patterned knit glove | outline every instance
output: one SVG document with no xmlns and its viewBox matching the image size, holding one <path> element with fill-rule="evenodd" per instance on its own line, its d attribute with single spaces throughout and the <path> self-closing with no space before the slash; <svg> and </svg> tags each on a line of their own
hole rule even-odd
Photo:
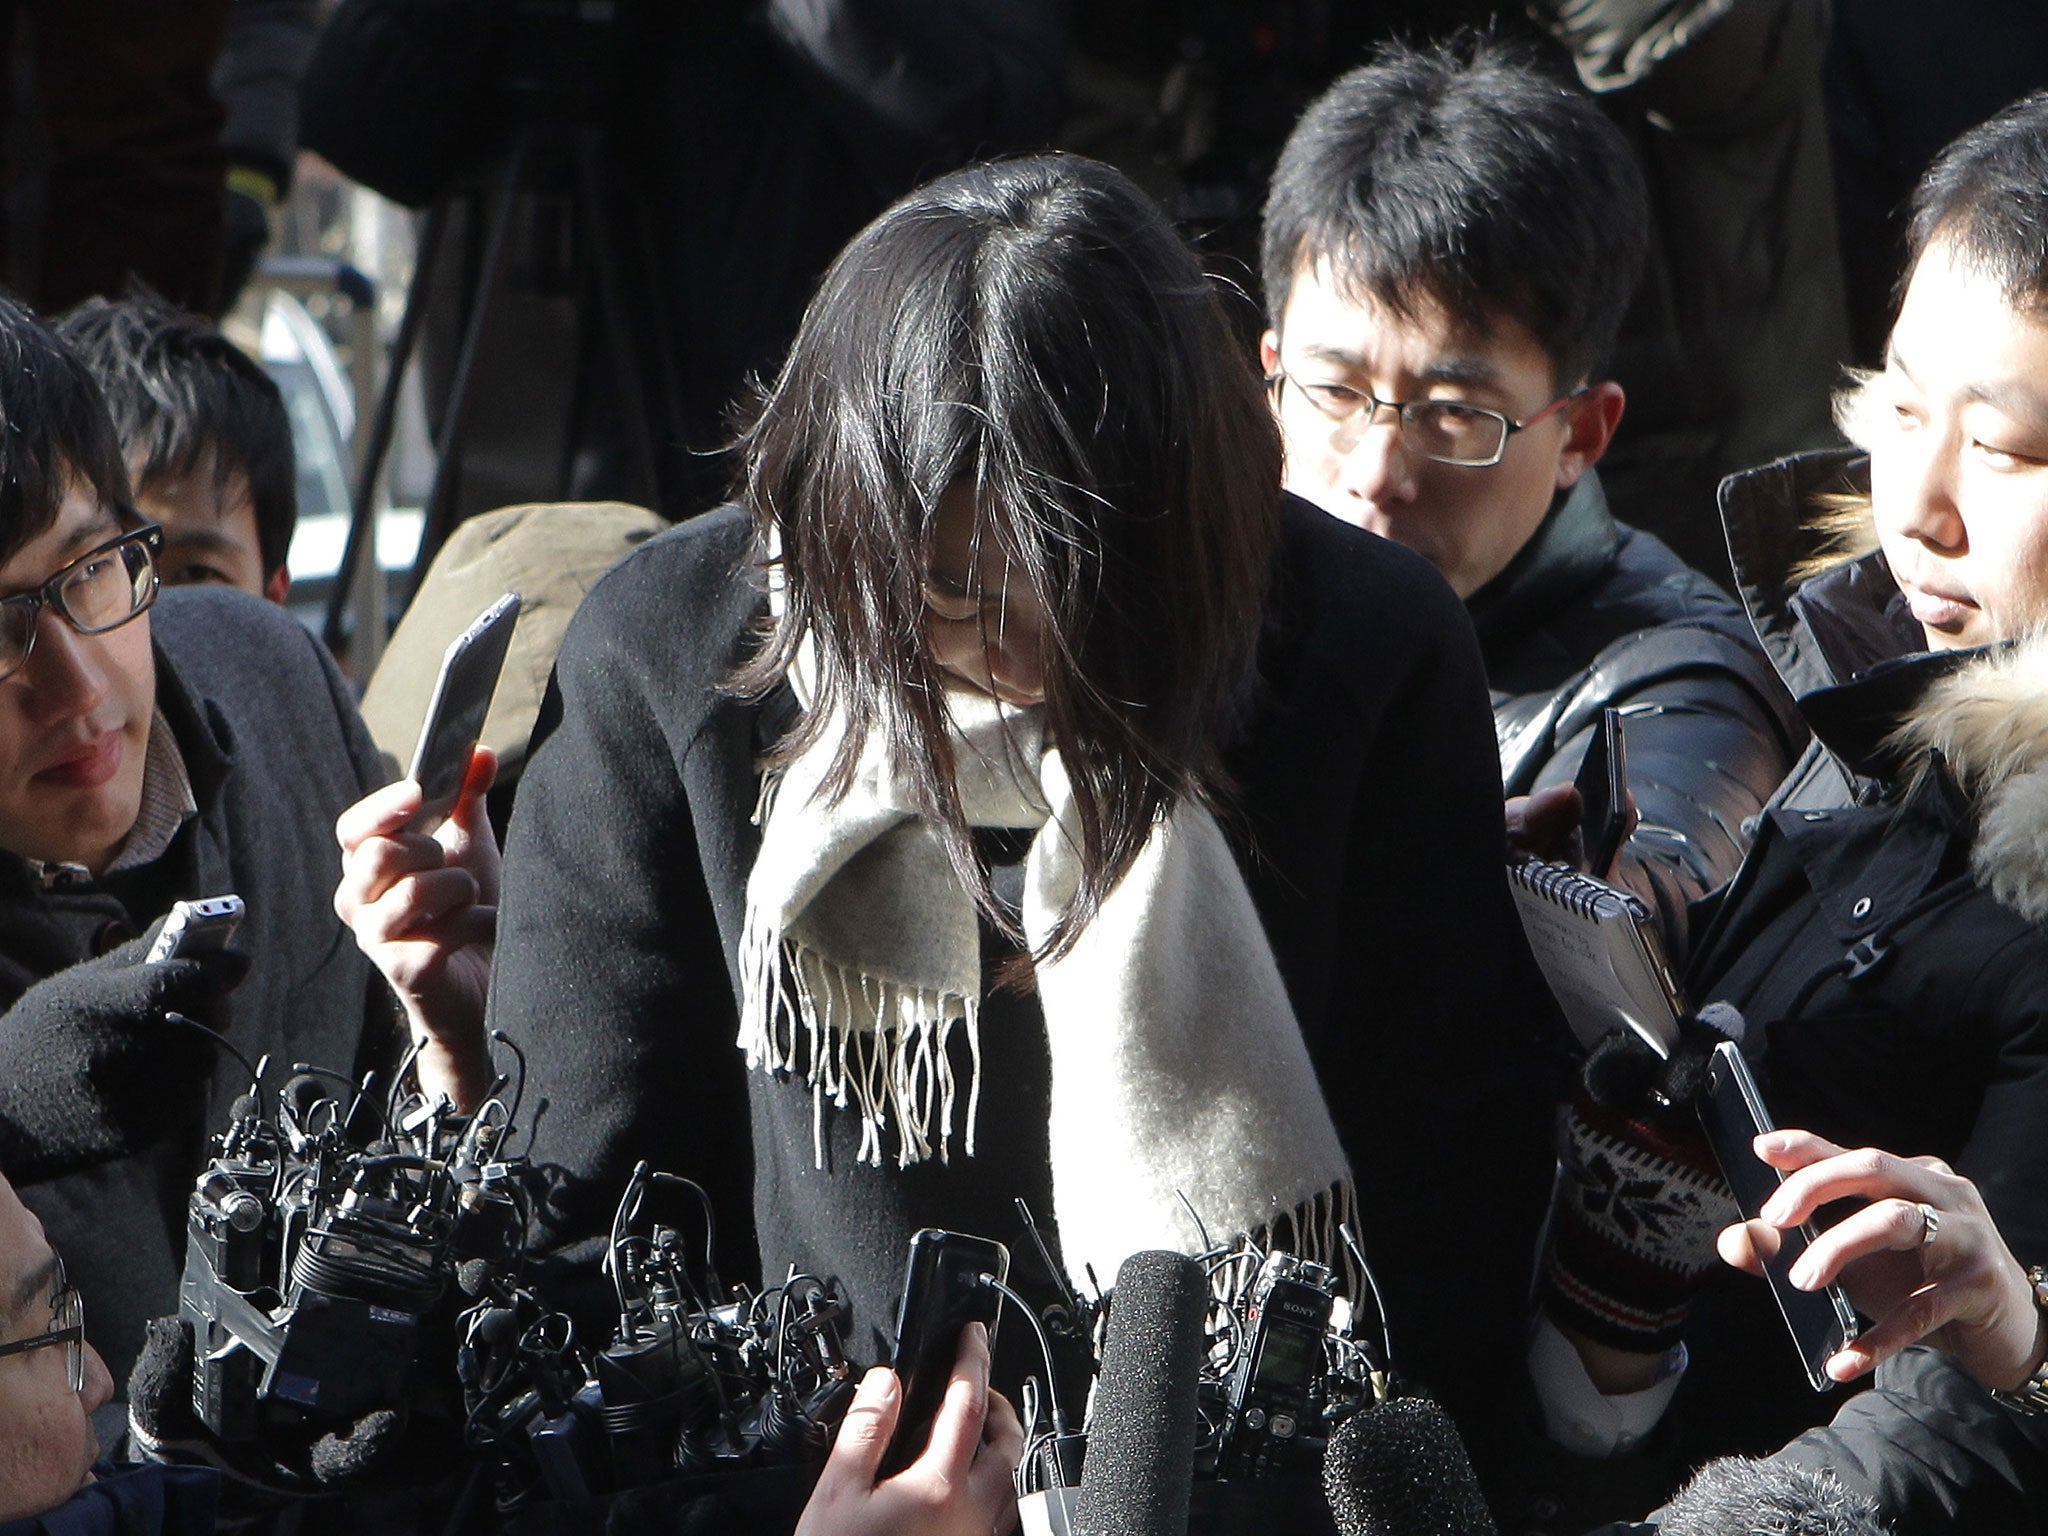
<svg viewBox="0 0 2048 1536">
<path fill-rule="evenodd" d="M 1539 1283 L 1541 1302 L 1554 1321 L 1598 1343 L 1640 1354 L 1661 1354 L 1679 1341 L 1691 1299 L 1716 1260 L 1716 1233 L 1740 1216 L 1692 1108 L 1707 1056 L 1724 1035 L 1705 1024 L 1690 1028 L 1667 1063 L 1625 1031 L 1603 1042 L 1589 1060 L 1581 1092 L 1562 1117 L 1559 1141 L 1560 1176 Z"/>
<path fill-rule="evenodd" d="M 166 1022 L 166 1012 L 179 1012 L 209 1024 L 218 1021 L 222 999 L 246 971 L 246 959 L 229 951 L 147 965 L 149 934 L 101 956 L 66 969 L 30 987 L 0 1018 L 0 1171 L 16 1182 L 34 1182 L 135 1151 L 201 1114 L 206 1083 L 218 1054 L 202 1030 Z"/>
</svg>

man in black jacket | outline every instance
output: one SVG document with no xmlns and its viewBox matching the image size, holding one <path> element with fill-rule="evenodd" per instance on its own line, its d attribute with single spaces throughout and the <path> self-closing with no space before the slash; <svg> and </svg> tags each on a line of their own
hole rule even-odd
<svg viewBox="0 0 2048 1536">
<path fill-rule="evenodd" d="M 1454 51 L 1393 50 L 1341 79 L 1303 115 L 1280 159 L 1266 211 L 1262 255 L 1269 322 L 1261 357 L 1287 447 L 1287 486 L 1333 514 L 1424 553 L 1464 599 L 1483 643 L 1506 793 L 1516 798 L 1572 781 L 1606 705 L 1625 712 L 1630 783 L 1643 821 L 1622 856 L 1620 876 L 1655 902 L 1673 944 L 1682 946 L 1684 903 L 1731 877 L 1747 841 L 1741 828 L 1775 788 L 1801 732 L 1737 605 L 1659 542 L 1610 516 L 1594 469 L 1623 415 L 1622 387 L 1601 375 L 1645 257 L 1647 214 L 1641 176 L 1623 138 L 1592 104 L 1501 43 L 1475 40 Z"/>
</svg>

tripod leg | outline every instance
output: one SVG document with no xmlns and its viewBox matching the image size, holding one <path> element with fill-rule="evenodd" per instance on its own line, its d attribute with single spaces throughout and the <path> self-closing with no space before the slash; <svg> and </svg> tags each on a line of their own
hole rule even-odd
<svg viewBox="0 0 2048 1536">
<path fill-rule="evenodd" d="M 512 218 L 525 175 L 530 139 L 522 130 L 503 163 L 494 190 L 496 201 L 476 287 L 458 354 L 450 392 L 438 434 L 439 458 L 425 513 L 421 537 L 412 575 L 412 587 L 415 591 L 452 528 L 456 472 L 468 418 L 480 344 L 503 274 Z"/>
<path fill-rule="evenodd" d="M 678 512 L 664 507 L 660 436 L 673 432 L 665 419 L 659 429 L 651 413 L 645 360 L 647 345 L 658 349 L 669 342 L 664 334 L 642 342 L 626 313 L 626 285 L 621 252 L 613 222 L 616 201 L 607 187 L 598 129 L 586 128 L 580 131 L 576 159 L 579 200 L 595 267 L 597 295 L 638 468 L 650 502 L 673 518 Z"/>
<path fill-rule="evenodd" d="M 397 411 L 403 380 L 423 326 L 432 272 L 437 262 L 447 222 L 445 203 L 435 205 L 425 216 L 416 253 L 414 276 L 377 402 L 354 491 L 349 530 L 323 619 L 322 636 L 329 650 L 338 652 L 343 639 L 342 620 L 365 550 L 374 547 L 377 486 L 395 435 Z"/>
</svg>

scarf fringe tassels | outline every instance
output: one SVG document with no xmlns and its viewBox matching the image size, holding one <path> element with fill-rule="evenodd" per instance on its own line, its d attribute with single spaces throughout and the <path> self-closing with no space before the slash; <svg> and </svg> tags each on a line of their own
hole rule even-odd
<svg viewBox="0 0 2048 1536">
<path fill-rule="evenodd" d="M 1285 1252 L 1325 1265 L 1342 1279 L 1344 1293 L 1356 1309 L 1365 1279 L 1348 1245 L 1344 1241 L 1339 1227 L 1347 1227 L 1355 1234 L 1361 1230 L 1355 1185 L 1347 1178 L 1324 1189 L 1300 1206 L 1281 1214 L 1250 1235 L 1250 1242 L 1264 1252 Z"/>
<path fill-rule="evenodd" d="M 970 1067 L 962 1151 L 973 1157 L 981 1086 L 979 997 L 893 984 L 832 963 L 776 931 L 750 912 L 739 951 L 745 1003 L 738 1042 L 751 1069 L 804 1077 L 813 1097 L 813 1151 L 815 1166 L 825 1167 L 825 1109 L 856 1112 L 861 1129 L 856 1161 L 878 1167 L 884 1165 L 886 1132 L 895 1127 L 898 1169 L 931 1159 L 949 1163 L 959 1087 L 947 1043 L 954 1022 L 963 1023 Z"/>
</svg>

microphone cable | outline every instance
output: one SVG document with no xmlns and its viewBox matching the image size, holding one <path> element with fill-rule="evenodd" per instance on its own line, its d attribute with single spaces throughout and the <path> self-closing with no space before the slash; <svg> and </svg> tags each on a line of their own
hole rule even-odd
<svg viewBox="0 0 2048 1536">
<path fill-rule="evenodd" d="M 1078 1449 L 1081 1437 L 1074 1435 L 1065 1416 L 1057 1386 L 1055 1366 L 1049 1338 L 1036 1311 L 1024 1297 L 991 1273 L 985 1272 L 979 1277 L 980 1283 L 992 1289 L 1029 1323 L 1039 1346 L 1044 1364 L 1049 1425 L 1045 1431 L 1031 1434 L 1014 1475 L 1019 1497 L 1044 1491 L 1051 1486 L 1078 1487 L 1078 1467 L 1068 1467 L 1068 1447 Z M 1037 1431 L 1036 1414 L 1027 1429 Z M 1058 1479 L 1057 1484 L 1047 1481 L 1048 1474 Z"/>
</svg>

